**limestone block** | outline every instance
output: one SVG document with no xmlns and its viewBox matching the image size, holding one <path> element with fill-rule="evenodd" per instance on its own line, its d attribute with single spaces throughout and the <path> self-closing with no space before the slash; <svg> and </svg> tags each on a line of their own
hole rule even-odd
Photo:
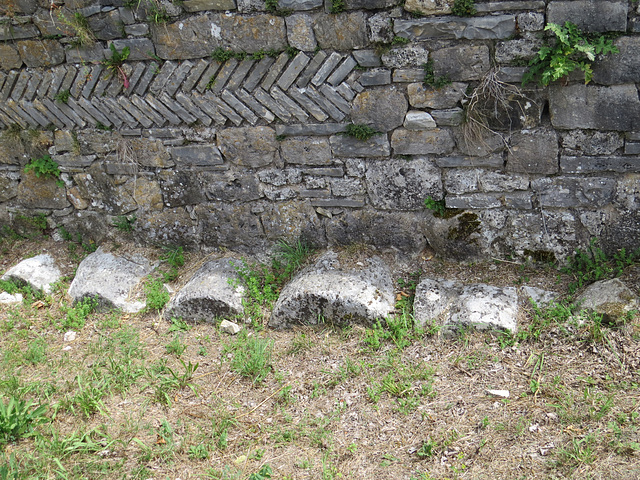
<svg viewBox="0 0 640 480">
<path fill-rule="evenodd" d="M 216 145 L 207 145 L 199 144 L 197 145 L 193 145 L 174 147 L 171 150 L 171 155 L 177 164 L 186 167 L 191 167 L 195 166 L 204 167 L 209 167 L 223 164 L 222 156 Z"/>
<path fill-rule="evenodd" d="M 137 204 L 139 212 L 158 211 L 163 209 L 163 196 L 159 185 L 157 181 L 141 176 L 135 180 L 133 187 L 133 197 Z"/>
<path fill-rule="evenodd" d="M 74 279 L 68 293 L 75 303 L 88 298 L 95 299 L 101 309 L 119 308 L 125 312 L 131 313 L 141 311 L 146 304 L 138 298 L 131 298 L 131 293 L 156 266 L 140 255 L 115 256 L 99 247 L 96 251 L 87 256 L 79 265 Z"/>
<path fill-rule="evenodd" d="M 594 283 L 585 289 L 585 291 L 576 299 L 576 303 L 582 308 L 594 311 L 602 315 L 605 322 L 614 324 L 619 322 L 624 321 L 624 317 L 627 312 L 638 309 L 639 303 L 636 294 L 619 279 L 615 278 L 610 280 L 600 281 Z"/>
<path fill-rule="evenodd" d="M 71 46 L 65 50 L 67 64 L 68 63 L 101 62 L 105 57 L 105 50 L 99 42 L 92 45 L 84 47 L 75 46 Z M 109 49 L 108 53 L 109 57 L 112 53 Z M 117 50 L 121 51 L 122 47 Z"/>
<path fill-rule="evenodd" d="M 313 29 L 313 21 L 311 15 L 301 14 L 294 14 L 285 18 L 287 33 L 287 37 L 289 45 L 302 51 L 312 51 L 317 47 L 317 43 Z"/>
<path fill-rule="evenodd" d="M 208 200 L 212 201 L 235 202 L 245 202 L 259 199 L 261 196 L 258 185 L 258 181 L 253 173 L 247 173 L 240 171 L 228 171 L 224 172 L 202 172 L 199 177 Z"/>
<path fill-rule="evenodd" d="M 60 209 L 65 208 L 70 205 L 66 197 L 65 188 L 58 185 L 55 178 L 36 177 L 33 173 L 23 174 L 22 180 L 17 188 L 17 195 L 16 199 L 20 206 L 27 208 L 37 208 Z"/>
<path fill-rule="evenodd" d="M 628 37 L 626 36 L 615 39 L 614 44 L 621 50 L 616 54 L 610 54 L 599 59 L 594 65 L 594 74 L 593 81 L 598 84 L 611 85 L 636 83 L 640 77 L 640 59 L 638 53 L 640 50 L 640 37 Z"/>
<path fill-rule="evenodd" d="M 352 103 L 351 117 L 354 124 L 366 124 L 381 132 L 387 132 L 403 124 L 408 105 L 404 93 L 396 86 L 390 86 L 366 90 L 358 94 Z"/>
<path fill-rule="evenodd" d="M 418 131 L 414 130 L 398 129 L 394 130 L 391 137 L 391 145 L 396 155 L 416 155 L 439 154 L 450 154 L 456 145 L 449 130 L 436 128 L 432 130 L 426 130 Z"/>
<path fill-rule="evenodd" d="M 415 158 L 410 161 L 399 159 L 369 162 L 366 174 L 366 182 L 371 202 L 374 207 L 386 210 L 418 210 L 423 208 L 423 202 L 426 197 L 441 198 L 443 194 L 440 170 L 433 161 L 426 158 Z"/>
<path fill-rule="evenodd" d="M 390 151 L 389 142 L 386 135 L 375 135 L 367 140 L 359 140 L 353 137 L 342 135 L 334 135 L 330 137 L 330 144 L 334 155 L 338 157 L 378 157 L 390 155 Z"/>
<path fill-rule="evenodd" d="M 165 209 L 161 211 L 153 211 L 137 219 L 135 228 L 133 235 L 138 241 L 149 242 L 154 244 L 182 246 L 193 248 L 199 248 L 201 241 L 196 223 L 184 209 L 180 208 L 173 209 Z"/>
<path fill-rule="evenodd" d="M 449 194 L 457 195 L 479 191 L 479 185 L 480 169 L 450 169 L 445 172 L 444 186 L 444 190 Z"/>
<path fill-rule="evenodd" d="M 311 165 L 327 165 L 332 163 L 332 159 L 331 148 L 328 139 L 319 137 L 289 137 L 281 142 L 282 156 L 285 162 L 292 164 Z"/>
<path fill-rule="evenodd" d="M 199 176 L 196 172 L 191 172 L 181 169 L 179 170 L 162 170 L 159 174 L 160 185 L 164 200 L 165 206 L 173 208 L 188 205 L 195 205 L 204 201 L 206 197 L 203 190 Z"/>
<path fill-rule="evenodd" d="M 89 26 L 97 39 L 102 40 L 112 40 L 122 37 L 122 20 L 118 9 L 115 9 L 108 12 L 102 13 L 88 17 L 87 19 Z"/>
<path fill-rule="evenodd" d="M 552 130 L 531 130 L 513 133 L 511 137 L 511 147 L 508 152 L 507 161 L 507 170 L 511 172 L 515 172 L 535 174 L 550 174 L 557 173 L 559 169 L 558 158 L 558 140 L 556 132 Z"/>
<path fill-rule="evenodd" d="M 617 132 L 603 132 L 584 130 L 573 130 L 566 132 L 561 132 L 561 146 L 565 149 L 564 153 L 571 155 L 613 155 L 616 151 L 624 146 L 624 138 Z"/>
<path fill-rule="evenodd" d="M 543 13 L 533 12 L 523 12 L 525 13 L 518 14 L 516 18 L 518 27 L 523 31 L 528 32 L 533 32 L 540 31 L 544 29 L 545 21 Z"/>
<path fill-rule="evenodd" d="M 279 8 L 286 10 L 291 10 L 295 11 L 302 10 L 310 10 L 321 7 L 323 4 L 323 0 L 279 0 L 278 3 Z"/>
<path fill-rule="evenodd" d="M 371 42 L 390 43 L 393 39 L 393 22 L 389 12 L 380 12 L 368 18 L 368 23 L 370 34 L 369 38 Z"/>
<path fill-rule="evenodd" d="M 118 39 L 111 42 L 118 51 L 122 51 L 124 48 L 128 47 L 130 51 L 128 58 L 128 61 L 134 61 L 141 60 L 145 61 L 150 59 L 155 53 L 155 48 L 154 44 L 150 39 L 144 38 L 131 38 L 129 39 Z M 111 50 L 105 50 L 105 55 L 108 59 L 111 55 Z"/>
<path fill-rule="evenodd" d="M 232 205 L 221 203 L 204 203 L 196 206 L 194 212 L 202 233 L 202 242 L 208 245 L 237 249 L 241 251 L 254 251 L 264 246 L 265 235 L 259 217 L 251 211 L 251 206 L 247 204 L 240 204 Z"/>
<path fill-rule="evenodd" d="M 355 12 L 338 15 L 322 15 L 315 18 L 314 25 L 314 30 L 317 41 L 320 47 L 326 50 L 337 50 L 341 51 L 365 48 L 368 44 L 365 18 L 362 12 Z"/>
<path fill-rule="evenodd" d="M 244 289 L 240 284 L 240 280 L 235 267 L 243 265 L 240 261 L 227 258 L 209 261 L 199 268 L 190 279 L 169 302 L 164 312 L 164 319 L 179 318 L 191 322 L 199 322 L 216 323 L 219 318 L 240 315 L 244 312 L 242 301 Z"/>
<path fill-rule="evenodd" d="M 12 267 L 2 276 L 2 280 L 13 280 L 19 283 L 30 285 L 33 289 L 42 291 L 45 293 L 51 293 L 52 285 L 61 278 L 62 274 L 56 263 L 54 258 L 48 254 L 43 254 L 20 261 L 17 265 Z"/>
<path fill-rule="evenodd" d="M 323 321 L 334 324 L 345 324 L 358 323 L 371 324 L 379 319 L 383 319 L 394 310 L 393 284 L 389 269 L 379 258 L 374 257 L 366 261 L 367 265 L 353 269 L 341 268 L 336 254 L 329 250 L 315 265 L 304 270 L 286 285 L 274 307 L 269 323 L 270 327 L 280 329 L 298 325 L 318 324 Z"/>
<path fill-rule="evenodd" d="M 627 18 L 628 2 L 625 0 L 574 0 L 568 1 L 552 0 L 547 7 L 547 22 L 563 25 L 566 21 L 570 21 L 575 24 L 580 28 L 588 31 L 597 32 L 619 31 L 624 32 L 627 28 Z"/>
<path fill-rule="evenodd" d="M 0 44 L 0 69 L 6 70 L 17 69 L 21 67 L 23 62 L 17 50 L 13 45 L 7 44 Z"/>
<path fill-rule="evenodd" d="M 636 211 L 640 210 L 640 174 L 628 174 L 618 179 L 618 183 L 615 200 L 618 204 L 631 211 Z"/>
<path fill-rule="evenodd" d="M 396 48 L 392 49 L 387 52 L 382 54 L 381 59 L 384 66 L 391 68 L 421 67 L 428 62 L 429 51 L 420 46 L 409 46 L 401 48 Z"/>
<path fill-rule="evenodd" d="M 467 18 L 446 16 L 411 20 L 395 20 L 394 25 L 394 34 L 416 41 L 425 41 L 431 39 L 463 39 L 476 40 L 505 39 L 511 37 L 515 32 L 516 26 L 515 15 L 494 15 L 488 16 Z"/>
<path fill-rule="evenodd" d="M 386 8 L 397 5 L 397 0 L 345 0 L 345 5 L 347 10 L 368 9 L 381 9 Z"/>
<path fill-rule="evenodd" d="M 529 61 L 536 56 L 542 44 L 542 41 L 538 39 L 530 39 L 521 39 L 509 40 L 497 43 L 495 57 L 497 62 L 503 64 L 508 64 L 515 61 Z"/>
<path fill-rule="evenodd" d="M 18 194 L 18 187 L 20 176 L 18 172 L 11 172 L 14 174 L 8 174 L 7 172 L 3 172 L 0 176 L 0 202 L 5 202 L 10 199 L 16 197 Z"/>
<path fill-rule="evenodd" d="M 235 164 L 254 168 L 268 165 L 279 159 L 278 146 L 274 129 L 267 127 L 245 127 L 243 128 L 228 128 L 223 130 L 218 133 L 217 138 L 218 147 L 226 159 Z"/>
<path fill-rule="evenodd" d="M 424 15 L 445 15 L 451 13 L 451 8 L 454 4 L 454 0 L 407 0 L 404 5 L 404 9 L 407 11 Z"/>
<path fill-rule="evenodd" d="M 436 128 L 436 122 L 432 116 L 429 113 L 421 111 L 411 111 L 407 112 L 403 126 L 409 130 L 425 130 L 429 129 Z"/>
<path fill-rule="evenodd" d="M 65 52 L 60 43 L 54 40 L 21 40 L 16 43 L 22 61 L 29 67 L 41 67 L 57 65 L 65 61 Z"/>
<path fill-rule="evenodd" d="M 546 207 L 602 207 L 610 203 L 614 197 L 616 187 L 616 183 L 614 179 L 601 177 L 579 178 L 559 176 L 561 177 L 543 178 L 532 181 L 532 188 L 536 194 L 541 206 Z"/>
<path fill-rule="evenodd" d="M 456 107 L 463 98 L 467 87 L 467 83 L 461 83 L 455 82 L 438 89 L 433 88 L 422 83 L 412 83 L 407 86 L 409 101 L 410 105 L 416 108 L 421 108 L 444 109 Z"/>
<path fill-rule="evenodd" d="M 276 241 L 284 240 L 290 242 L 294 242 L 302 238 L 310 244 L 316 247 L 322 247 L 326 245 L 325 233 L 323 225 L 311 204 L 306 201 L 286 201 L 268 204 L 265 208 L 265 210 L 260 217 L 267 240 Z"/>
<path fill-rule="evenodd" d="M 491 66 L 488 46 L 467 46 L 444 48 L 433 52 L 434 70 L 436 77 L 447 75 L 452 81 L 460 81 L 479 80 L 482 76 L 488 72 Z"/>
<path fill-rule="evenodd" d="M 40 35 L 38 28 L 34 25 L 15 26 L 10 23 L 4 22 L 0 26 L 0 41 L 12 41 L 20 39 L 31 38 L 36 37 Z"/>
<path fill-rule="evenodd" d="M 640 123 L 640 101 L 636 86 L 631 84 L 608 86 L 583 85 L 578 84 L 566 86 L 555 85 L 549 86 L 549 106 L 552 125 L 557 128 L 564 129 L 576 129 L 580 128 L 600 130 L 633 131 Z"/>
</svg>

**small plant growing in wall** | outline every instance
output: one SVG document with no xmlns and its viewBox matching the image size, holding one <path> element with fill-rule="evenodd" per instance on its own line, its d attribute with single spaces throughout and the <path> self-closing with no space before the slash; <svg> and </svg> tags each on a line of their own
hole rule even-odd
<svg viewBox="0 0 640 480">
<path fill-rule="evenodd" d="M 474 0 L 455 0 L 453 5 L 451 9 L 452 13 L 457 16 L 473 16 L 476 12 Z"/>
<path fill-rule="evenodd" d="M 329 11 L 333 14 L 338 14 L 343 12 L 347 9 L 346 8 L 344 0 L 331 0 L 331 6 Z"/>
<path fill-rule="evenodd" d="M 79 12 L 75 12 L 70 18 L 66 17 L 61 10 L 58 14 L 58 19 L 64 24 L 73 30 L 74 38 L 72 42 L 74 45 L 83 47 L 91 45 L 95 42 L 96 38 L 88 23 L 87 19 Z"/>
<path fill-rule="evenodd" d="M 592 63 L 598 55 L 606 55 L 610 53 L 619 53 L 618 49 L 610 38 L 602 34 L 589 34 L 582 31 L 574 24 L 568 21 L 562 26 L 550 22 L 545 28 L 545 31 L 550 31 L 555 37 L 555 42 L 551 44 L 547 43 L 541 47 L 538 53 L 529 64 L 529 70 L 523 77 L 523 85 L 535 79 L 545 86 L 552 82 L 566 77 L 575 70 L 580 70 L 584 72 L 585 85 L 589 83 L 593 77 Z"/>
<path fill-rule="evenodd" d="M 446 206 L 444 198 L 440 200 L 436 200 L 429 196 L 424 199 L 425 208 L 431 210 L 436 217 L 441 218 L 445 215 Z"/>
<path fill-rule="evenodd" d="M 135 215 L 129 217 L 125 215 L 120 215 L 113 221 L 112 225 L 117 229 L 122 232 L 132 232 L 134 229 L 134 224 L 137 219 Z"/>
<path fill-rule="evenodd" d="M 106 59 L 102 63 L 111 73 L 113 75 L 118 75 L 118 76 L 122 82 L 125 89 L 129 87 L 129 81 L 126 74 L 122 68 L 130 53 L 130 47 L 125 47 L 119 52 L 113 43 L 110 45 L 111 57 Z"/>
<path fill-rule="evenodd" d="M 67 89 L 66 90 L 62 90 L 57 93 L 54 97 L 54 100 L 61 103 L 67 103 L 70 97 L 70 91 L 71 90 Z"/>
<path fill-rule="evenodd" d="M 434 69 L 434 64 L 433 60 L 429 60 L 424 66 L 425 75 L 423 80 L 425 84 L 433 88 L 438 89 L 442 88 L 447 85 L 452 83 L 448 76 L 449 75 L 445 75 L 436 77 Z"/>
<path fill-rule="evenodd" d="M 367 125 L 361 124 L 348 124 L 345 129 L 344 135 L 350 136 L 360 140 L 366 141 L 373 136 L 379 133 L 371 127 Z"/>
<path fill-rule="evenodd" d="M 64 181 L 60 180 L 61 172 L 57 163 L 48 155 L 43 156 L 35 159 L 31 159 L 24 169 L 25 173 L 33 173 L 36 177 L 51 178 L 56 179 L 57 186 L 64 187 Z"/>
</svg>

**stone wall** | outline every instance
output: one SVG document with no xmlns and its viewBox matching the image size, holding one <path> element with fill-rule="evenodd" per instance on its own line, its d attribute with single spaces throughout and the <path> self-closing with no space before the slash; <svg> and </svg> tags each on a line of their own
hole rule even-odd
<svg viewBox="0 0 640 480">
<path fill-rule="evenodd" d="M 476 1 L 476 14 L 467 18 L 451 15 L 451 0 L 343 0 L 281 0 L 267 4 L 262 0 L 66 0 L 6 0 L 0 8 L 0 193 L 0 223 L 14 226 L 26 217 L 45 214 L 50 227 L 100 241 L 114 234 L 113 220 L 124 215 L 136 219 L 132 236 L 142 243 L 263 251 L 279 239 L 307 238 L 318 246 L 366 243 L 418 253 L 428 246 L 453 258 L 508 255 L 561 259 L 596 236 L 607 250 L 640 246 L 640 5 L 630 0 Z M 541 45 L 546 22 L 562 23 L 569 19 L 588 31 L 613 32 L 621 53 L 595 60 L 593 81 L 586 86 L 577 75 L 544 89 L 532 84 L 518 90 L 527 63 Z M 48 154 L 59 164 L 62 182 L 24 172 L 27 161 Z M 465 111 L 474 99 L 481 104 L 486 128 L 473 129 Z M 345 134 L 348 124 L 368 125 L 378 133 L 365 141 Z M 425 198 L 445 199 L 448 210 L 442 219 L 423 206 Z M 423 83 L 427 62 L 433 67 L 433 78 L 448 77 L 451 83 L 436 89 Z M 131 51 L 119 74 L 107 61 L 126 47 Z M 505 96 L 504 104 L 483 93 L 481 87 L 496 88 Z"/>
</svg>

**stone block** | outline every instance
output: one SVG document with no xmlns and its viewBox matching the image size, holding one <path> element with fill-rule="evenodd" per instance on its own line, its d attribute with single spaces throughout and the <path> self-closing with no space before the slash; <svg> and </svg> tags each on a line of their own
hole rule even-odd
<svg viewBox="0 0 640 480">
<path fill-rule="evenodd" d="M 365 192 L 363 185 L 359 179 L 349 178 L 337 178 L 330 181 L 331 194 L 338 197 L 351 197 L 364 194 Z"/>
<path fill-rule="evenodd" d="M 445 15 L 451 13 L 451 8 L 454 4 L 454 0 L 407 0 L 404 4 L 404 8 L 406 11 L 423 15 Z"/>
<path fill-rule="evenodd" d="M 261 182 L 280 187 L 281 186 L 297 184 L 302 181 L 301 171 L 296 168 L 287 168 L 283 169 L 272 169 L 260 170 L 258 173 L 258 177 Z"/>
<path fill-rule="evenodd" d="M 463 98 L 467 87 L 467 83 L 458 83 L 456 82 L 437 89 L 426 85 L 422 83 L 412 83 L 407 86 L 407 89 L 410 105 L 416 108 L 447 109 L 456 107 Z"/>
<path fill-rule="evenodd" d="M 6 22 L 2 22 L 0 25 L 0 41 L 12 41 L 20 39 L 31 38 L 36 37 L 40 35 L 38 28 L 34 25 L 16 26 Z"/>
<path fill-rule="evenodd" d="M 424 77 L 424 69 L 412 68 L 407 69 L 394 69 L 392 78 L 394 83 L 403 83 L 418 82 L 423 81 Z"/>
<path fill-rule="evenodd" d="M 596 32 L 607 32 L 611 31 L 622 32 L 626 31 L 627 27 L 627 18 L 628 2 L 625 0 L 616 0 L 612 1 L 602 0 L 574 0 L 568 1 L 552 0 L 547 7 L 547 22 L 563 25 L 567 21 L 574 23 L 580 28 L 587 31 Z"/>
<path fill-rule="evenodd" d="M 99 40 L 111 40 L 122 37 L 122 27 L 123 23 L 120 17 L 119 9 L 115 9 L 110 11 L 102 13 L 98 15 L 94 15 L 87 17 L 88 24 L 94 35 Z"/>
<path fill-rule="evenodd" d="M 474 168 L 472 169 L 454 169 L 446 171 L 444 179 L 444 189 L 447 194 L 457 195 L 469 193 L 477 192 L 479 188 L 479 179 L 481 171 L 478 169 Z"/>
<path fill-rule="evenodd" d="M 105 50 L 100 43 L 95 43 L 93 45 L 81 48 L 76 46 L 73 46 L 65 51 L 67 64 L 68 63 L 99 62 L 105 59 Z M 107 55 L 111 56 L 111 51 L 109 50 Z"/>
<path fill-rule="evenodd" d="M 261 215 L 261 220 L 265 233 L 267 239 L 271 241 L 280 241 L 284 239 L 285 241 L 294 242 L 301 238 L 309 242 L 309 244 L 318 247 L 324 247 L 326 243 L 324 228 L 314 209 L 309 202 L 305 201 L 297 201 L 272 203 L 266 206 L 265 210 Z"/>
<path fill-rule="evenodd" d="M 517 15 L 516 18 L 518 27 L 523 31 L 528 32 L 532 32 L 543 31 L 545 23 L 545 18 L 543 13 L 533 12 L 525 12 Z"/>
<path fill-rule="evenodd" d="M 426 158 L 416 158 L 410 161 L 399 159 L 369 162 L 366 174 L 366 182 L 372 206 L 385 210 L 420 210 L 424 208 L 423 201 L 428 196 L 440 199 L 443 194 L 440 170 L 432 161 Z"/>
<path fill-rule="evenodd" d="M 618 177 L 618 182 L 615 199 L 615 202 L 629 211 L 640 211 L 640 174 L 636 173 L 633 173 Z"/>
<path fill-rule="evenodd" d="M 61 209 L 69 206 L 64 187 L 59 186 L 54 178 L 36 177 L 33 173 L 23 174 L 22 179 L 17 188 L 17 195 L 16 200 L 21 207 L 28 208 Z"/>
<path fill-rule="evenodd" d="M 464 115 L 464 111 L 460 108 L 453 108 L 455 109 L 441 110 L 432 110 L 431 114 L 438 126 L 457 126 L 463 123 Z"/>
<path fill-rule="evenodd" d="M 564 154 L 577 156 L 586 155 L 613 155 L 616 151 L 624 146 L 624 140 L 622 135 L 617 132 L 603 132 L 584 130 L 574 130 L 561 133 L 561 146 L 565 149 Z"/>
<path fill-rule="evenodd" d="M 29 67 L 46 67 L 60 64 L 65 61 L 65 52 L 60 43 L 54 40 L 21 40 L 16 43 L 22 61 Z"/>
<path fill-rule="evenodd" d="M 501 0 L 499 1 L 481 3 L 476 5 L 476 9 L 478 13 L 487 13 L 503 11 L 524 10 L 543 10 L 545 7 L 545 0 L 525 0 L 521 1 L 515 0 L 510 1 L 508 0 Z"/>
<path fill-rule="evenodd" d="M 164 170 L 159 173 L 160 187 L 162 192 L 165 205 L 171 208 L 180 207 L 186 205 L 195 205 L 204 202 L 206 197 L 200 179 L 200 174 L 183 170 Z"/>
<path fill-rule="evenodd" d="M 198 177 L 209 201 L 232 203 L 236 202 L 243 203 L 259 199 L 262 195 L 259 190 L 258 181 L 254 173 L 235 171 L 228 171 L 224 172 L 204 172 Z"/>
<path fill-rule="evenodd" d="M 625 145 L 625 149 L 624 151 L 625 155 L 640 155 L 640 142 L 626 142 Z"/>
<path fill-rule="evenodd" d="M 129 47 L 130 51 L 127 61 L 150 60 L 155 53 L 155 47 L 152 41 L 146 38 L 139 38 L 137 39 L 128 39 L 114 40 L 112 43 L 118 51 L 122 51 L 125 47 Z M 111 54 L 110 50 L 106 51 L 106 56 L 110 57 Z"/>
<path fill-rule="evenodd" d="M 455 146 L 454 140 L 449 130 L 439 129 L 417 131 L 415 130 L 397 129 L 392 133 L 391 144 L 395 155 L 423 155 L 434 154 L 445 155 L 451 153 Z"/>
<path fill-rule="evenodd" d="M 455 196 L 446 196 L 446 208 L 463 209 L 489 209 L 502 207 L 501 196 L 500 194 L 492 193 L 474 193 Z"/>
<path fill-rule="evenodd" d="M 506 40 L 508 41 L 498 42 L 496 47 L 495 58 L 498 63 L 504 64 L 508 64 L 515 61 L 521 62 L 524 61 L 529 61 L 536 56 L 542 44 L 541 40 L 535 38 L 531 39 L 528 38 L 524 39 Z"/>
<path fill-rule="evenodd" d="M 341 51 L 358 49 L 366 47 L 368 43 L 366 23 L 363 12 L 355 12 L 338 15 L 323 15 L 316 17 L 313 28 L 315 33 L 316 39 L 320 47 L 327 50 L 336 50 Z"/>
<path fill-rule="evenodd" d="M 202 241 L 206 244 L 229 248 L 241 251 L 254 251 L 262 247 L 265 241 L 265 234 L 259 217 L 252 212 L 250 204 L 239 204 L 231 205 L 223 203 L 205 203 L 195 206 L 194 212 L 202 232 Z"/>
<path fill-rule="evenodd" d="M 381 132 L 386 132 L 395 128 L 403 124 L 408 105 L 404 93 L 396 86 L 389 86 L 366 90 L 358 94 L 352 103 L 351 112 L 351 118 L 354 124 L 366 124 Z"/>
<path fill-rule="evenodd" d="M 539 202 L 542 207 L 560 207 L 569 208 L 573 207 L 594 208 L 602 207 L 610 203 L 614 196 L 616 188 L 616 180 L 609 178 L 578 178 L 561 176 L 552 178 L 542 178 L 532 181 L 532 188 Z"/>
<path fill-rule="evenodd" d="M 640 123 L 640 102 L 636 85 L 630 84 L 609 86 L 579 85 L 564 86 L 554 85 L 549 88 L 549 107 L 553 126 L 562 129 L 575 129 L 579 128 L 600 130 L 631 131 L 637 128 Z"/>
<path fill-rule="evenodd" d="M 310 15 L 302 14 L 294 14 L 285 18 L 287 33 L 287 37 L 289 45 L 302 51 L 312 51 L 317 47 L 317 43 L 313 29 L 313 20 Z"/>
<path fill-rule="evenodd" d="M 479 40 L 506 39 L 515 34 L 516 28 L 515 15 L 495 15 L 490 16 L 466 18 L 458 17 L 438 17 L 410 20 L 395 20 L 394 25 L 394 31 L 397 36 L 401 36 L 414 41 L 424 41 L 432 39 L 460 39 Z"/>
<path fill-rule="evenodd" d="M 362 73 L 358 81 L 363 86 L 373 86 L 386 85 L 391 83 L 391 73 L 388 69 L 375 68 Z"/>
<path fill-rule="evenodd" d="M 594 72 L 593 81 L 598 84 L 608 85 L 627 84 L 637 83 L 640 76 L 640 55 L 637 54 L 640 50 L 640 37 L 637 36 L 633 37 L 626 36 L 615 39 L 614 43 L 619 49 L 619 53 L 615 54 L 611 54 L 599 59 L 594 65 Z"/>
<path fill-rule="evenodd" d="M 184 146 L 173 147 L 171 150 L 171 155 L 178 165 L 182 165 L 184 167 L 193 167 L 191 166 L 205 167 L 218 165 L 222 165 L 223 161 L 221 153 L 215 145 L 190 145 Z"/>
<path fill-rule="evenodd" d="M 507 161 L 507 170 L 511 172 L 527 173 L 532 174 L 553 174 L 558 172 L 558 140 L 556 132 L 552 130 L 533 130 L 533 131 L 514 132 L 511 137 L 511 147 L 508 152 Z"/>
<path fill-rule="evenodd" d="M 424 130 L 429 129 L 436 128 L 436 122 L 432 116 L 429 113 L 421 111 L 411 111 L 407 112 L 403 126 L 409 130 Z"/>
<path fill-rule="evenodd" d="M 635 156 L 561 156 L 560 161 L 560 167 L 563 173 L 578 173 L 583 174 L 603 172 L 612 172 L 625 173 L 640 172 L 640 157 Z"/>
<path fill-rule="evenodd" d="M 217 144 L 224 157 L 229 161 L 238 165 L 254 168 L 268 165 L 279 159 L 278 146 L 274 129 L 267 127 L 246 127 L 244 128 L 228 128 L 217 133 Z"/>
<path fill-rule="evenodd" d="M 381 62 L 380 55 L 374 50 L 357 50 L 352 53 L 354 57 L 360 66 L 365 67 L 376 67 L 381 66 Z"/>
<path fill-rule="evenodd" d="M 345 0 L 345 6 L 347 10 L 370 9 L 372 10 L 377 9 L 381 9 L 391 7 L 397 5 L 397 0 Z"/>
<path fill-rule="evenodd" d="M 488 47 L 484 45 L 480 46 L 467 46 L 463 46 L 446 48 L 434 51 L 432 56 L 434 63 L 434 73 L 436 77 L 445 76 L 454 81 L 460 81 L 479 80 L 482 76 L 488 72 L 491 67 L 489 51 Z"/>
<path fill-rule="evenodd" d="M 371 16 L 368 20 L 369 32 L 370 32 L 369 39 L 372 43 L 382 43 L 386 44 L 391 42 L 393 39 L 393 22 L 389 12 L 381 12 Z"/>
<path fill-rule="evenodd" d="M 0 69 L 5 70 L 17 69 L 22 66 L 23 62 L 17 50 L 14 46 L 7 43 L 8 44 L 0 44 Z"/>
<path fill-rule="evenodd" d="M 310 137 L 292 137 L 284 139 L 281 143 L 282 155 L 285 162 L 293 164 L 310 165 L 328 165 L 332 163 L 332 157 L 331 148 L 329 142 L 326 138 Z"/>
<path fill-rule="evenodd" d="M 367 140 L 359 140 L 353 137 L 342 135 L 334 135 L 330 137 L 330 143 L 333 154 L 338 157 L 377 157 L 390 155 L 390 149 L 388 140 L 386 134 L 375 135 Z"/>
<path fill-rule="evenodd" d="M 402 68 L 421 67 L 428 62 L 429 51 L 420 46 L 408 46 L 401 48 L 394 48 L 381 55 L 381 60 L 384 66 L 391 68 Z"/>
<path fill-rule="evenodd" d="M 7 174 L 7 172 L 3 172 L 0 176 L 0 202 L 5 202 L 18 195 L 18 186 L 20 178 L 19 174 L 16 172 L 12 175 Z"/>
<path fill-rule="evenodd" d="M 185 0 L 182 4 L 183 8 L 188 12 L 195 12 L 209 10 L 234 10 L 236 7 L 235 0 Z"/>
<path fill-rule="evenodd" d="M 472 167 L 485 168 L 502 168 L 504 162 L 501 155 L 492 155 L 483 157 L 461 156 L 440 157 L 436 158 L 436 163 L 439 167 L 444 168 Z"/>
<path fill-rule="evenodd" d="M 511 174 L 506 174 L 494 171 L 480 171 L 478 176 L 480 190 L 486 192 L 512 192 L 518 190 L 527 190 L 529 187 L 529 178 L 527 175 Z"/>
</svg>

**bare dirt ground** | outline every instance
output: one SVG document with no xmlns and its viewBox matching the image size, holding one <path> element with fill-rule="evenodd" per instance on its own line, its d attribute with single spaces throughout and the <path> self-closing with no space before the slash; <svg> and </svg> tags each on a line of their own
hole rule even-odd
<svg viewBox="0 0 640 480">
<path fill-rule="evenodd" d="M 91 313 L 73 341 L 65 341 L 61 323 L 70 308 L 65 292 L 84 253 L 81 246 L 47 240 L 6 240 L 1 244 L 0 273 L 27 256 L 48 252 L 58 259 L 66 277 L 53 295 L 14 306 L 0 305 L 0 401 L 18 398 L 47 406 L 45 421 L 19 440 L 0 443 L 0 458 L 9 464 L 6 478 L 131 479 L 395 479 L 640 479 L 640 320 L 636 314 L 614 328 L 552 319 L 537 329 L 536 339 L 515 338 L 499 332 L 464 331 L 454 336 L 408 330 L 374 341 L 374 329 L 365 326 L 303 328 L 281 332 L 246 323 L 238 337 L 220 333 L 217 324 L 186 325 L 162 319 L 158 312 L 130 316 L 115 312 Z M 492 261 L 470 265 L 452 264 L 427 255 L 399 263 L 397 277 L 409 281 L 412 273 L 508 286 L 529 285 L 565 292 L 570 277 L 551 267 Z M 186 254 L 186 262 L 173 286 L 182 284 L 203 260 L 200 254 Z M 634 289 L 640 285 L 639 264 L 624 271 L 623 279 Z M 540 320 L 529 307 L 519 320 L 522 329 Z M 263 345 L 262 358 L 241 356 Z M 130 252 L 133 246 L 109 244 L 108 248 Z M 491 390 L 508 390 L 508 399 L 487 393 Z M 144 253 L 157 259 L 161 252 L 148 248 Z"/>
</svg>

